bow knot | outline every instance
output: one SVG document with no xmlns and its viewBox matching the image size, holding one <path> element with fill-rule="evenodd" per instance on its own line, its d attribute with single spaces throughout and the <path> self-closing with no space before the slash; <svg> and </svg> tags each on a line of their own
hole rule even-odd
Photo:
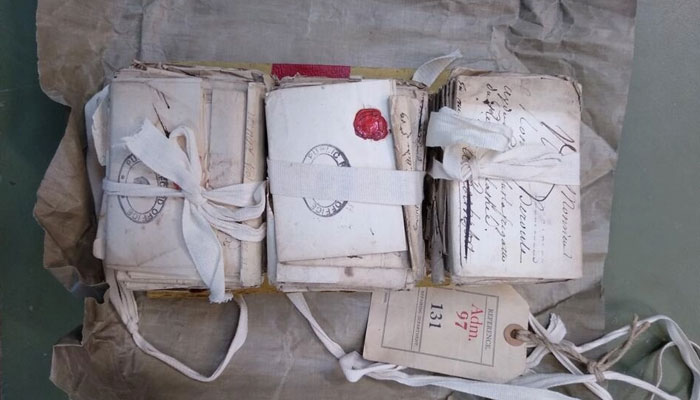
<svg viewBox="0 0 700 400">
<path fill-rule="evenodd" d="M 579 185 L 579 160 L 576 153 L 572 152 L 562 154 L 542 144 L 522 144 L 511 147 L 512 129 L 506 125 L 480 121 L 462 116 L 458 112 L 447 107 L 443 107 L 437 112 L 432 112 L 428 126 L 426 144 L 430 147 L 442 147 L 444 150 L 442 162 L 433 159 L 430 175 L 438 179 L 465 181 L 483 178 L 537 182 L 552 184 Z"/>
<path fill-rule="evenodd" d="M 233 297 L 225 292 L 224 264 L 221 245 L 214 229 L 239 240 L 248 241 L 259 241 L 264 238 L 266 229 L 265 224 L 255 227 L 243 223 L 261 216 L 265 207 L 265 182 L 255 182 L 239 184 L 207 190 L 201 186 L 203 175 L 198 152 L 193 131 L 187 127 L 181 126 L 172 131 L 168 139 L 150 121 L 146 119 L 136 134 L 124 139 L 127 149 L 145 165 L 159 175 L 164 177 L 175 184 L 177 188 L 162 187 L 104 180 L 103 186 L 105 193 L 113 195 L 146 197 L 163 196 L 185 198 L 182 210 L 182 230 L 184 241 L 191 259 L 201 279 L 210 291 L 210 301 L 219 303 L 229 300 Z M 181 138 L 184 143 L 184 149 L 177 143 Z"/>
<path fill-rule="evenodd" d="M 461 180 L 465 181 L 470 180 L 475 180 L 479 179 L 479 158 L 470 158 L 472 159 L 464 160 L 461 164 Z"/>
<path fill-rule="evenodd" d="M 188 191 L 183 191 L 185 198 L 189 201 L 195 206 L 200 207 L 204 205 L 208 200 L 203 196 L 204 191 L 202 187 L 197 187 L 196 189 L 190 192 Z"/>
</svg>

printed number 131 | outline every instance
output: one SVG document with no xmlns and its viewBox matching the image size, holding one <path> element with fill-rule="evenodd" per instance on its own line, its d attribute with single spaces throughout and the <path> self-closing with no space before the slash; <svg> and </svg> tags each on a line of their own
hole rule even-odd
<svg viewBox="0 0 700 400">
<path fill-rule="evenodd" d="M 429 327 L 441 328 L 441 324 L 442 316 L 443 305 L 441 304 L 437 305 L 431 303 L 430 314 L 430 318 Z"/>
</svg>

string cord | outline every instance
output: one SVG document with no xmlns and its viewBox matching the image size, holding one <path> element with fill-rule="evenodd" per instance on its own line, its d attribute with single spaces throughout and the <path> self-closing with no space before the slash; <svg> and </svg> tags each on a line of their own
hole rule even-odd
<svg viewBox="0 0 700 400">
<path fill-rule="evenodd" d="M 605 378 L 603 373 L 608 370 L 624 357 L 635 342 L 651 325 L 648 321 L 640 323 L 636 314 L 630 326 L 629 334 L 626 339 L 621 343 L 607 352 L 597 360 L 591 359 L 582 354 L 571 342 L 565 341 L 554 343 L 545 336 L 539 335 L 529 330 L 521 329 L 514 331 L 514 339 L 536 346 L 545 346 L 551 353 L 559 352 L 566 355 L 570 359 L 585 365 L 588 372 L 596 376 L 599 383 L 603 382 Z"/>
</svg>

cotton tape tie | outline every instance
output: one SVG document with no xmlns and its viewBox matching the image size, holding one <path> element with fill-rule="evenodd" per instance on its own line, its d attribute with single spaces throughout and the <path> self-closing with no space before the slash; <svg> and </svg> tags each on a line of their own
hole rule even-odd
<svg viewBox="0 0 700 400">
<path fill-rule="evenodd" d="M 562 154 L 543 145 L 530 144 L 511 146 L 512 129 L 506 125 L 480 121 L 462 116 L 456 111 L 448 107 L 443 107 L 437 112 L 432 112 L 429 122 L 426 143 L 427 147 L 442 147 L 444 151 L 442 163 L 434 159 L 429 173 L 433 178 L 461 181 L 475 180 L 481 178 L 535 182 L 564 185 L 579 185 L 579 159 L 576 153 L 570 152 Z M 475 151 L 465 151 L 464 146 L 470 146 L 480 148 Z"/>
<path fill-rule="evenodd" d="M 459 378 L 431 375 L 409 374 L 403 371 L 405 367 L 365 360 L 358 352 L 347 353 L 325 333 L 313 316 L 302 293 L 293 293 L 287 295 L 290 300 L 301 314 L 306 318 L 312 329 L 327 350 L 337 358 L 343 373 L 349 382 L 356 382 L 365 376 L 378 380 L 394 381 L 411 387 L 438 386 L 461 392 L 498 400 L 532 399 L 543 400 L 573 400 L 573 398 L 562 394 L 544 389 L 506 384 L 500 384 L 470 380 Z"/>
<path fill-rule="evenodd" d="M 192 130 L 183 126 L 176 128 L 167 139 L 149 120 L 145 120 L 137 133 L 133 136 L 125 138 L 126 147 L 145 165 L 157 173 L 178 185 L 179 189 L 104 180 L 103 187 L 105 194 L 132 197 L 156 197 L 163 196 L 184 198 L 182 216 L 182 228 L 184 240 L 191 259 L 200 277 L 210 291 L 210 301 L 216 303 L 228 301 L 233 297 L 225 292 L 224 265 L 221 246 L 216 234 L 215 229 L 243 241 L 259 241 L 264 238 L 266 230 L 265 226 L 253 227 L 241 222 L 260 217 L 265 210 L 265 182 L 245 183 L 207 190 L 201 186 L 202 174 L 199 155 Z M 177 142 L 181 137 L 184 141 L 184 151 Z"/>
<path fill-rule="evenodd" d="M 108 267 L 105 271 L 106 280 L 110 287 L 108 291 L 110 302 L 115 308 L 137 346 L 147 354 L 163 362 L 190 378 L 202 382 L 210 382 L 218 378 L 230 362 L 233 356 L 242 346 L 246 341 L 248 330 L 248 313 L 247 305 L 243 297 L 239 295 L 233 297 L 239 307 L 239 318 L 235 334 L 223 359 L 215 370 L 209 375 L 204 375 L 196 371 L 175 358 L 160 351 L 141 335 L 138 328 L 139 320 L 137 305 L 133 292 L 125 288 L 117 279 L 115 270 Z"/>
<path fill-rule="evenodd" d="M 314 318 L 302 293 L 292 293 L 287 296 L 300 313 L 305 317 L 316 335 L 329 352 L 337 358 L 343 373 L 350 382 L 356 382 L 365 376 L 379 380 L 389 380 L 413 387 L 437 386 L 468 394 L 499 400 L 531 399 L 535 400 L 574 399 L 565 395 L 547 389 L 576 384 L 583 384 L 602 400 L 612 400 L 610 393 L 597 383 L 600 377 L 593 374 L 584 374 L 573 364 L 569 358 L 554 347 L 539 345 L 529 354 L 527 361 L 528 371 L 522 376 L 504 384 L 499 384 L 444 376 L 409 374 L 403 371 L 405 367 L 366 360 L 357 352 L 345 353 L 341 346 L 331 339 Z M 678 347 L 682 359 L 693 375 L 693 384 L 690 400 L 700 400 L 700 360 L 695 350 L 699 346 L 689 340 L 677 324 L 666 316 L 655 316 L 639 321 L 642 324 L 660 323 L 668 333 L 671 340 L 670 344 L 663 347 L 663 352 L 671 344 Z M 567 331 L 563 321 L 553 313 L 548 328 L 543 327 L 534 316 L 530 315 L 530 325 L 535 334 L 544 340 L 553 343 L 564 343 L 575 351 L 583 354 L 629 334 L 632 327 L 623 327 L 589 343 L 577 346 L 564 339 Z M 660 380 L 654 385 L 637 378 L 613 371 L 600 371 L 604 379 L 624 382 L 645 390 L 665 400 L 680 400 L 658 388 Z M 537 366 L 546 354 L 551 351 L 559 361 L 566 360 L 562 364 L 572 373 L 536 373 L 531 369 Z"/>
<path fill-rule="evenodd" d="M 443 71 L 446 68 L 457 59 L 463 57 L 459 49 L 449 54 L 431 59 L 419 67 L 414 73 L 412 80 L 414 81 L 423 83 L 427 86 L 431 86 Z"/>
<path fill-rule="evenodd" d="M 275 195 L 303 198 L 311 198 L 325 200 L 335 200 L 394 205 L 420 205 L 423 198 L 423 181 L 425 172 L 421 171 L 391 170 L 366 168 L 344 167 L 330 165 L 298 163 L 286 161 L 268 159 L 268 172 L 270 179 L 270 192 Z"/>
<path fill-rule="evenodd" d="M 635 327 L 646 326 L 657 323 L 666 331 L 671 341 L 662 347 L 659 358 L 663 357 L 663 352 L 670 346 L 678 347 L 682 359 L 687 368 L 691 371 L 693 379 L 690 400 L 700 400 L 700 359 L 696 350 L 698 346 L 688 338 L 678 325 L 671 319 L 662 315 L 653 316 L 616 330 L 586 344 L 576 345 L 563 339 L 566 329 L 562 320 L 553 314 L 548 327 L 544 328 L 534 316 L 530 315 L 530 325 L 536 335 L 543 339 L 544 343 L 538 344 L 528 357 L 527 365 L 531 372 L 511 381 L 511 383 L 536 387 L 549 388 L 579 383 L 583 384 L 601 399 L 612 400 L 610 393 L 597 383 L 600 379 L 621 381 L 652 393 L 653 397 L 657 396 L 665 400 L 680 400 L 676 397 L 660 389 L 660 379 L 653 385 L 640 379 L 617 372 L 606 370 L 600 371 L 596 374 L 586 374 L 576 367 L 568 354 L 560 349 L 567 348 L 571 351 L 582 354 L 634 333 Z M 550 352 L 571 373 L 547 374 L 532 373 L 531 369 L 538 365 L 544 356 Z M 657 371 L 661 377 L 662 371 L 657 363 Z M 547 343 L 564 345 L 562 346 L 548 346 Z"/>
</svg>

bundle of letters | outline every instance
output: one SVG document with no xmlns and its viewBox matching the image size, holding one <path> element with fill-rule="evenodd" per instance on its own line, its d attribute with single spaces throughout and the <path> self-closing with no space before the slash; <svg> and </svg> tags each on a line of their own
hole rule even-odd
<svg viewBox="0 0 700 400">
<path fill-rule="evenodd" d="M 115 274 L 116 280 L 127 290 L 146 290 L 168 288 L 208 288 L 212 291 L 211 300 L 218 302 L 231 298 L 224 290 L 256 286 L 262 283 L 265 226 L 262 221 L 265 205 L 264 96 L 271 83 L 270 77 L 256 71 L 183 66 L 138 64 L 119 73 L 108 88 L 108 93 L 94 114 L 92 133 L 100 158 L 106 167 L 98 236 L 94 245 L 94 254 L 103 259 L 107 275 Z"/>
<path fill-rule="evenodd" d="M 283 80 L 278 88 L 269 93 L 266 100 L 267 135 L 269 144 L 268 169 L 272 199 L 268 218 L 270 229 L 268 244 L 268 277 L 283 291 L 401 289 L 408 288 L 425 276 L 425 254 L 422 233 L 422 206 L 425 160 L 425 136 L 428 108 L 428 95 L 424 85 L 390 79 L 342 80 L 298 78 Z"/>
<path fill-rule="evenodd" d="M 429 173 L 434 180 L 429 210 L 430 255 L 443 254 L 453 283 L 472 283 L 519 282 L 576 279 L 582 275 L 581 219 L 579 182 L 580 138 L 580 86 L 565 78 L 548 76 L 456 71 L 446 85 L 435 95 L 427 138 L 428 146 L 435 147 L 437 155 Z M 441 265 L 442 258 L 433 257 L 433 274 Z"/>
<path fill-rule="evenodd" d="M 117 74 L 93 116 L 92 136 L 101 162 L 106 167 L 95 252 L 122 287 L 128 291 L 173 288 L 208 288 L 213 302 L 231 299 L 229 290 L 262 285 L 265 271 L 271 283 L 282 291 L 408 289 L 431 274 L 434 282 L 442 283 L 445 269 L 453 284 L 536 281 L 574 279 L 581 275 L 581 228 L 579 180 L 580 87 L 560 77 L 457 71 L 429 101 L 427 86 L 419 82 L 385 79 L 291 77 L 275 82 L 262 72 L 233 69 L 138 64 Z"/>
<path fill-rule="evenodd" d="M 580 89 L 575 83 L 559 77 L 455 71 L 439 92 L 429 97 L 427 79 L 334 79 L 295 76 L 276 81 L 259 71 L 139 63 L 119 73 L 86 110 L 89 139 L 105 171 L 100 192 L 98 234 L 94 244 L 94 255 L 103 259 L 110 300 L 139 348 L 194 379 L 207 382 L 217 378 L 247 337 L 247 306 L 242 295 L 232 296 L 232 290 L 263 285 L 265 273 L 275 287 L 285 292 L 324 291 L 373 291 L 363 360 L 339 350 L 316 323 L 300 293 L 288 295 L 332 352 L 346 361 L 343 368 L 354 374 L 371 360 L 490 381 L 503 382 L 522 374 L 526 366 L 526 350 L 516 337 L 528 324 L 528 304 L 510 287 L 457 288 L 461 284 L 577 279 L 581 274 L 581 228 L 579 178 Z M 134 291 L 171 288 L 207 288 L 213 304 L 235 299 L 240 308 L 237 330 L 217 370 L 205 376 L 154 347 L 139 333 L 139 313 Z M 450 277 L 453 289 L 414 287 L 429 277 L 438 284 Z"/>
</svg>

